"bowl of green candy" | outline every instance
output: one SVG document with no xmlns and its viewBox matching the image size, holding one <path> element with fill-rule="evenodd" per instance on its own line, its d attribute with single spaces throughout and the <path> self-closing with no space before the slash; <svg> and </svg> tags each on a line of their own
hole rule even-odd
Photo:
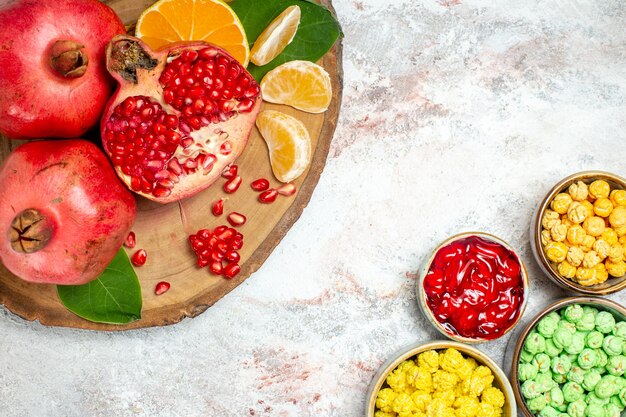
<svg viewBox="0 0 626 417">
<path fill-rule="evenodd" d="M 626 308 L 612 301 L 595 297 L 571 297 L 554 302 L 534 318 L 520 333 L 511 360 L 511 382 L 518 406 L 526 417 L 620 417 L 626 405 Z"/>
</svg>

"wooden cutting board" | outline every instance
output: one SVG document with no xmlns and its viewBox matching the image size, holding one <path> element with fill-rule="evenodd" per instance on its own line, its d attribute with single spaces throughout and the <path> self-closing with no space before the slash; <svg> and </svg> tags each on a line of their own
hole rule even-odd
<svg viewBox="0 0 626 417">
<path fill-rule="evenodd" d="M 135 250 L 128 250 L 129 255 L 139 248 L 147 249 L 149 259 L 145 265 L 136 269 L 142 287 L 143 307 L 141 320 L 122 326 L 93 323 L 80 318 L 67 310 L 59 301 L 55 286 L 30 284 L 15 277 L 0 264 L 0 303 L 17 315 L 27 320 L 37 320 L 46 325 L 102 330 L 118 330 L 174 324 L 186 317 L 195 317 L 236 287 L 258 269 L 298 218 L 307 204 L 323 170 L 338 117 L 342 91 L 341 44 L 341 39 L 320 62 L 331 76 L 334 95 L 327 113 L 315 115 L 302 112 L 289 107 L 263 103 L 262 109 L 277 109 L 293 116 L 304 122 L 312 138 L 313 158 L 309 169 L 295 181 L 298 190 L 295 196 L 278 198 L 272 205 L 260 204 L 257 200 L 258 194 L 249 187 L 250 182 L 261 177 L 269 179 L 272 185 L 280 184 L 272 175 L 266 144 L 255 127 L 244 152 L 236 161 L 244 183 L 235 194 L 227 195 L 222 190 L 223 178 L 203 192 L 180 202 L 163 205 L 138 197 L 138 214 L 133 230 L 138 238 Z M 244 246 L 240 252 L 242 271 L 234 279 L 228 280 L 211 274 L 207 268 L 200 269 L 195 266 L 195 256 L 188 245 L 188 236 L 202 228 L 212 228 L 226 223 L 226 213 L 237 211 L 247 215 L 248 222 L 239 229 L 244 236 Z M 155 0 L 105 0 L 119 15 L 127 27 L 133 26 L 140 13 Z M 0 137 L 0 160 L 7 156 L 11 150 L 23 142 Z M 227 198 L 223 215 L 216 219 L 211 213 L 211 203 L 222 197 Z M 154 293 L 155 285 L 160 281 L 171 282 L 171 290 L 157 297 Z M 322 0 L 323 4 L 331 8 L 330 0 Z"/>
</svg>

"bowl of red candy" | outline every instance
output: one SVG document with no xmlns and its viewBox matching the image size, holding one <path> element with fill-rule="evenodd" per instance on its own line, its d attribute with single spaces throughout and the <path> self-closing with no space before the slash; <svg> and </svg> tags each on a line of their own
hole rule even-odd
<svg viewBox="0 0 626 417">
<path fill-rule="evenodd" d="M 528 279 L 526 270 L 521 260 L 515 252 L 507 243 L 495 236 L 480 232 L 470 232 L 453 236 L 437 246 L 425 263 L 417 284 L 417 297 L 422 312 L 438 331 L 450 339 L 466 343 L 479 343 L 499 338 L 512 329 L 522 317 L 528 299 Z"/>
</svg>

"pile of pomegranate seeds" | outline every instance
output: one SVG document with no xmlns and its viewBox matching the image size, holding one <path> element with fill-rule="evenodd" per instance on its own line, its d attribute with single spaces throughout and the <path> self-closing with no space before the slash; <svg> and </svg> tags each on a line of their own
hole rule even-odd
<svg viewBox="0 0 626 417">
<path fill-rule="evenodd" d="M 202 268 L 208 266 L 212 273 L 216 275 L 221 275 L 228 279 L 235 277 L 241 270 L 239 264 L 240 256 L 238 252 L 243 246 L 243 235 L 232 228 L 223 225 L 216 228 L 211 232 L 209 229 L 201 229 L 196 234 L 189 237 L 190 244 L 197 256 L 197 265 Z"/>
</svg>

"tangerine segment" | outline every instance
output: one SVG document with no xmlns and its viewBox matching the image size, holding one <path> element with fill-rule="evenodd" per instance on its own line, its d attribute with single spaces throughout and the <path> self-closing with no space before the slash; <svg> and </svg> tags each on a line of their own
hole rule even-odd
<svg viewBox="0 0 626 417">
<path fill-rule="evenodd" d="M 256 65 L 262 66 L 270 62 L 280 54 L 292 41 L 297 31 L 300 22 L 301 12 L 299 6 L 294 5 L 285 9 L 277 18 L 272 21 L 256 40 L 252 49 L 250 60 Z"/>
<path fill-rule="evenodd" d="M 280 182 L 288 183 L 299 177 L 309 165 L 311 160 L 311 140 L 308 132 L 304 124 L 293 117 L 281 112 L 272 110 L 264 110 L 257 116 L 256 124 L 268 147 L 271 166 L 275 176 Z"/>
<path fill-rule="evenodd" d="M 209 42 L 223 48 L 246 67 L 249 61 L 249 47 L 243 26 L 233 10 L 223 0 L 160 0 L 143 12 L 137 23 L 135 34 L 155 50 L 172 42 L 193 40 Z"/>
<path fill-rule="evenodd" d="M 329 74 L 320 66 L 312 62 L 295 60 L 281 65 L 266 74 L 261 83 L 263 99 L 269 102 L 288 105 L 300 110 L 311 113 L 320 113 L 327 110 L 332 98 L 332 87 Z"/>
</svg>

